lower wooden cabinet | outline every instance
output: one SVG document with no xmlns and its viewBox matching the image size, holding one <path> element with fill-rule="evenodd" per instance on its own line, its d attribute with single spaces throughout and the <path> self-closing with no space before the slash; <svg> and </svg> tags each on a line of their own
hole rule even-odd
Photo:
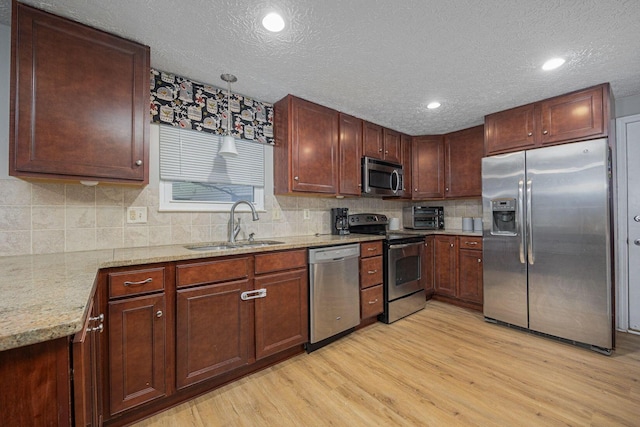
<svg viewBox="0 0 640 427">
<path fill-rule="evenodd" d="M 482 255 L 482 238 L 473 236 L 461 236 L 439 235 L 434 237 L 434 275 L 435 289 L 434 298 L 481 311 L 483 302 L 483 278 Z M 426 241 L 428 247 L 428 237 Z"/>
<path fill-rule="evenodd" d="M 250 304 L 240 298 L 242 293 L 250 290 L 250 281 L 245 279 L 178 290 L 176 300 L 177 307 L 176 322 L 176 385 L 179 389 L 216 376 L 249 363 L 249 341 L 252 322 Z"/>
<path fill-rule="evenodd" d="M 457 248 L 457 236 L 439 235 L 435 237 L 435 290 L 436 294 L 450 296 L 456 296 L 457 269 L 458 262 L 457 257 L 458 253 Z"/>
<path fill-rule="evenodd" d="M 423 286 L 425 290 L 427 298 L 431 297 L 435 291 L 435 236 L 426 236 L 424 246 L 422 264 L 422 278 Z"/>
<path fill-rule="evenodd" d="M 308 270 L 306 268 L 295 270 L 256 276 L 255 281 L 255 289 L 266 289 L 266 297 L 255 299 L 255 356 L 257 360 L 261 359 L 292 347 L 306 343 L 308 339 Z M 286 252 L 282 254 L 287 258 Z"/>
<path fill-rule="evenodd" d="M 383 313 L 384 308 L 383 293 L 383 285 L 378 285 L 361 290 L 360 294 L 361 314 L 361 319 L 367 319 L 378 315 L 379 314 Z"/>
<path fill-rule="evenodd" d="M 110 410 L 112 415 L 161 397 L 165 395 L 167 384 L 166 374 L 167 368 L 165 363 L 166 347 L 165 294 L 154 294 L 108 302 L 109 366 Z"/>
<path fill-rule="evenodd" d="M 482 250 L 459 249 L 459 277 L 457 291 L 457 297 L 463 300 L 483 304 L 483 278 L 482 255 Z"/>
</svg>

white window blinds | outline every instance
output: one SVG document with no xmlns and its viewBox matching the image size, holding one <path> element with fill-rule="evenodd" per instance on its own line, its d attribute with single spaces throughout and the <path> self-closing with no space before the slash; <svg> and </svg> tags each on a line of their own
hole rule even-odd
<svg viewBox="0 0 640 427">
<path fill-rule="evenodd" d="M 264 146 L 258 143 L 235 139 L 238 156 L 233 158 L 219 156 L 218 153 L 222 140 L 221 136 L 193 130 L 187 130 L 172 126 L 160 125 L 160 179 L 167 181 L 181 181 L 247 185 L 257 187 L 264 187 Z"/>
</svg>

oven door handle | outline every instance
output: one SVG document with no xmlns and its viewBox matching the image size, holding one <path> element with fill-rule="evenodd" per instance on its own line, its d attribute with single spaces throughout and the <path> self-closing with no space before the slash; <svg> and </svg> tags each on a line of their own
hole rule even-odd
<svg viewBox="0 0 640 427">
<path fill-rule="evenodd" d="M 397 244 L 391 244 L 389 245 L 389 249 L 399 249 L 408 247 L 413 246 L 420 246 L 425 242 L 414 242 L 416 243 Z"/>
</svg>

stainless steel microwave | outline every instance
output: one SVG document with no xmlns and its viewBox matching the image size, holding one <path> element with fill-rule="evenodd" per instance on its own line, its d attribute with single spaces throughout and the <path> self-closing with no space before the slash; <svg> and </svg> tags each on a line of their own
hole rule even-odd
<svg viewBox="0 0 640 427">
<path fill-rule="evenodd" d="M 444 229 L 444 211 L 443 207 L 435 206 L 412 206 L 403 208 L 403 224 L 404 228 L 417 229 L 428 229 L 433 230 L 440 229 Z"/>
<path fill-rule="evenodd" d="M 384 161 L 368 157 L 362 157 L 362 195 L 367 196 L 403 196 L 403 169 L 402 165 Z"/>
</svg>

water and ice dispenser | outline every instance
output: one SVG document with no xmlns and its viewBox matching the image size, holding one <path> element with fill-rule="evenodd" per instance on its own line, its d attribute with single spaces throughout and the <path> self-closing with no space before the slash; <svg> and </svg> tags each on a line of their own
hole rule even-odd
<svg viewBox="0 0 640 427">
<path fill-rule="evenodd" d="M 491 230 L 492 234 L 505 235 L 516 235 L 516 198 L 501 198 L 491 200 L 492 220 L 492 226 Z"/>
</svg>

